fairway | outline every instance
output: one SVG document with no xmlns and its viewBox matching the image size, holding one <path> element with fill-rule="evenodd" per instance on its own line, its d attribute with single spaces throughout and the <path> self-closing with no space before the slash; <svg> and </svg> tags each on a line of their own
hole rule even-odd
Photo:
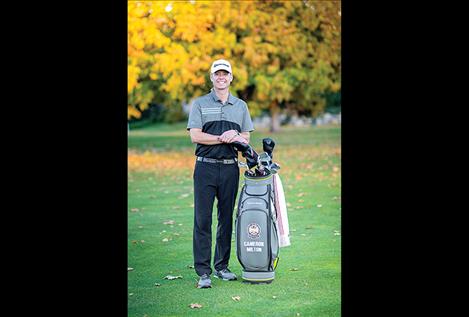
<svg viewBox="0 0 469 317">
<path fill-rule="evenodd" d="M 267 131 L 254 131 L 251 135 L 251 144 L 258 153 L 262 153 L 262 138 L 271 137 L 275 142 L 274 159 L 281 167 L 279 173 L 284 187 L 288 210 L 291 246 L 280 249 L 278 266 L 274 283 L 257 285 L 244 284 L 240 280 L 227 282 L 212 278 L 212 289 L 196 289 L 198 277 L 193 268 L 192 248 L 193 204 L 192 174 L 195 161 L 194 147 L 183 124 L 159 125 L 129 131 L 128 147 L 128 317 L 181 316 L 341 316 L 341 125 L 302 128 L 284 127 L 281 132 L 272 134 Z M 233 233 L 230 269 L 240 277 L 241 267 L 237 259 Z M 216 201 L 213 214 L 212 240 L 214 248 L 216 230 Z M 201 308 L 190 308 L 193 303 L 201 304 Z M 163 279 L 169 275 L 179 278 L 173 279 Z M 241 172 L 240 187 L 243 179 Z"/>
</svg>

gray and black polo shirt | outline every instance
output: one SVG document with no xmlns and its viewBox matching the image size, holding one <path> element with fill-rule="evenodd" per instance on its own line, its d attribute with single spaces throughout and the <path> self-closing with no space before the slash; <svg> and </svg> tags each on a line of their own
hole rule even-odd
<svg viewBox="0 0 469 317">
<path fill-rule="evenodd" d="M 230 93 L 227 101 L 224 105 L 216 94 L 213 88 L 211 92 L 194 100 L 188 121 L 187 130 L 194 128 L 202 129 L 202 132 L 214 135 L 220 135 L 224 132 L 230 130 L 236 130 L 239 132 L 250 132 L 254 130 L 253 124 L 249 112 L 247 105 L 243 100 L 235 97 Z M 206 145 L 198 143 L 194 154 L 198 156 L 217 159 L 224 159 L 237 158 L 237 152 L 232 145 L 228 144 Z"/>
</svg>

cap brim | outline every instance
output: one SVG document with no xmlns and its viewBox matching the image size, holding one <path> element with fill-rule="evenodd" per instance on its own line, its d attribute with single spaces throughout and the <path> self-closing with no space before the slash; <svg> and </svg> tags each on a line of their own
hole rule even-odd
<svg viewBox="0 0 469 317">
<path fill-rule="evenodd" d="M 212 73 L 214 73 L 220 70 L 223 70 L 228 72 L 231 73 L 231 69 L 228 68 L 224 66 L 219 66 L 221 67 L 218 67 L 212 70 Z"/>
</svg>

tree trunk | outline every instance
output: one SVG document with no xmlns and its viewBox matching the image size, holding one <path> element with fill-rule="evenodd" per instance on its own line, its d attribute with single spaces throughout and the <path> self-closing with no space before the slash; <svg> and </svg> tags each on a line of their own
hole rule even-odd
<svg viewBox="0 0 469 317">
<path fill-rule="evenodd" d="M 280 129 L 280 116 L 279 118 L 280 111 L 280 107 L 279 107 L 277 102 L 275 101 L 271 103 L 270 107 L 271 121 L 270 132 L 278 132 Z"/>
</svg>

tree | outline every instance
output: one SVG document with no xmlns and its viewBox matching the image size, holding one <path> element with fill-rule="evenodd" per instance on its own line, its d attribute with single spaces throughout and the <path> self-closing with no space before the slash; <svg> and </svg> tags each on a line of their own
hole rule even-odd
<svg viewBox="0 0 469 317">
<path fill-rule="evenodd" d="M 309 110 L 313 116 L 321 112 L 325 104 L 322 93 L 329 90 L 336 91 L 340 89 L 340 2 L 318 2 L 311 5 L 305 1 L 277 2 L 263 1 L 255 4 L 256 10 L 242 6 L 239 10 L 248 9 L 238 16 L 250 16 L 245 29 L 240 19 L 235 31 L 241 39 L 236 51 L 239 55 L 241 63 L 248 65 L 249 83 L 253 88 L 250 105 L 260 109 L 268 109 L 272 118 L 271 132 L 279 129 L 280 125 L 278 116 L 282 107 L 304 111 Z"/>
<path fill-rule="evenodd" d="M 325 104 L 324 94 L 329 91 L 336 92 L 340 90 L 340 1 L 311 2 L 307 1 L 240 1 L 136 2 L 130 1 L 129 9 L 129 117 L 138 115 L 151 102 L 161 103 L 167 107 L 180 108 L 181 104 L 208 92 L 210 87 L 208 71 L 213 60 L 219 58 L 230 59 L 234 67 L 234 80 L 232 84 L 232 92 L 246 100 L 254 117 L 264 110 L 268 110 L 273 119 L 272 132 L 279 129 L 278 115 L 283 107 L 308 113 L 314 116 L 321 112 Z"/>
</svg>

